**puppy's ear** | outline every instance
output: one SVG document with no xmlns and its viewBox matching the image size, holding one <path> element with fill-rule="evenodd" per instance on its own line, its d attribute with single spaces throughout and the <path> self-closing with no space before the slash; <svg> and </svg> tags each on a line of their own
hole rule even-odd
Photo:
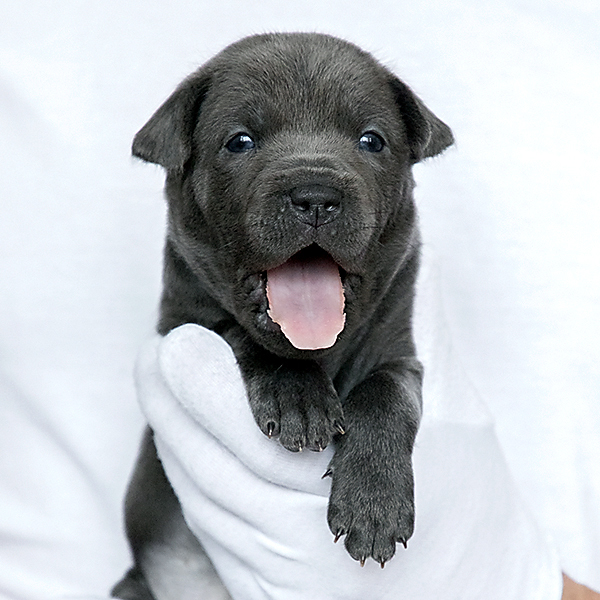
<svg viewBox="0 0 600 600">
<path fill-rule="evenodd" d="M 451 129 L 432 113 L 416 95 L 411 91 L 409 87 L 397 78 L 393 77 L 390 82 L 393 91 L 406 127 L 412 158 L 415 163 L 438 154 L 454 143 L 454 138 Z"/>
<path fill-rule="evenodd" d="M 132 147 L 132 155 L 148 162 L 159 164 L 168 170 L 181 170 L 190 157 L 192 148 L 192 137 L 200 106 L 210 85 L 210 76 L 200 71 L 186 79 L 160 107 L 139 132 L 135 136 Z"/>
</svg>

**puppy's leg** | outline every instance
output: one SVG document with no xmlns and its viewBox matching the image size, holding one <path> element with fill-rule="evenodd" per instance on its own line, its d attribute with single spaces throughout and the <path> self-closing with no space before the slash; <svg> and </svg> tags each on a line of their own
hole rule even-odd
<svg viewBox="0 0 600 600">
<path fill-rule="evenodd" d="M 406 545 L 414 530 L 414 485 L 412 465 L 412 452 L 421 412 L 421 367 L 417 360 L 408 358 L 402 363 L 382 367 L 353 389 L 344 405 L 346 433 L 338 438 L 336 452 L 330 466 L 332 485 L 328 514 L 329 526 L 336 537 L 346 534 L 345 545 L 351 556 L 362 563 L 371 556 L 383 566 L 394 555 L 397 541 Z"/>
<path fill-rule="evenodd" d="M 202 547 L 185 523 L 179 503 L 165 475 L 154 445 L 152 432 L 149 428 L 144 435 L 137 464 L 128 491 L 126 501 L 126 528 L 134 558 L 134 566 L 112 590 L 112 596 L 126 600 L 232 600 L 223 585 Z"/>
</svg>

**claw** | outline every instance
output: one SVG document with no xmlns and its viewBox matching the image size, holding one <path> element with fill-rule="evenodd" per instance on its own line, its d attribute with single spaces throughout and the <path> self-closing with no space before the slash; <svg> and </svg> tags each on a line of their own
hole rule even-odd
<svg viewBox="0 0 600 600">
<path fill-rule="evenodd" d="M 340 538 L 343 534 L 343 530 L 341 528 L 336 534 L 334 538 L 334 543 L 337 543 Z"/>
<path fill-rule="evenodd" d="M 297 444 L 298 452 L 302 452 L 304 447 L 302 442 L 300 440 Z"/>
<path fill-rule="evenodd" d="M 333 472 L 332 471 L 329 467 L 323 475 L 322 474 L 322 479 L 326 478 L 327 477 L 332 477 Z"/>
<path fill-rule="evenodd" d="M 360 558 L 360 566 L 363 567 L 364 567 L 366 559 L 364 556 Z"/>
<path fill-rule="evenodd" d="M 405 549 L 407 549 L 407 540 L 403 539 L 405 538 L 400 538 L 399 541 L 401 542 Z"/>
<path fill-rule="evenodd" d="M 381 560 L 380 565 L 382 570 L 385 566 L 386 561 L 385 560 Z"/>
<path fill-rule="evenodd" d="M 268 438 L 272 438 L 275 428 L 275 423 L 271 421 L 270 420 L 267 424 L 267 434 Z"/>
<path fill-rule="evenodd" d="M 342 423 L 341 423 L 337 420 L 335 420 L 333 424 L 334 428 L 342 435 L 346 434 L 345 433 L 345 430 Z"/>
</svg>

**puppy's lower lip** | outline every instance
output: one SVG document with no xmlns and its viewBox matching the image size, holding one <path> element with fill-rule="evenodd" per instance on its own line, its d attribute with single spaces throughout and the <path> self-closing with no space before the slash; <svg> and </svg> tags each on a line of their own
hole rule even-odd
<svg viewBox="0 0 600 600">
<path fill-rule="evenodd" d="M 335 343 L 345 324 L 344 306 L 345 302 L 344 292 L 339 268 L 330 255 L 314 245 L 294 255 L 283 264 L 266 272 L 266 290 L 269 307 L 268 313 L 272 320 L 277 323 L 288 340 L 298 349 L 309 350 L 329 348 Z"/>
</svg>

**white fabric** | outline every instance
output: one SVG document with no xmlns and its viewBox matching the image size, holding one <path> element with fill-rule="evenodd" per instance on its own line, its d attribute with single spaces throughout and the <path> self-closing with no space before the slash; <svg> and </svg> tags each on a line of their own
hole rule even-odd
<svg viewBox="0 0 600 600">
<path fill-rule="evenodd" d="M 426 409 L 414 453 L 417 525 L 407 551 L 401 547 L 383 571 L 377 563 L 369 560 L 363 570 L 347 554 L 341 543 L 334 545 L 325 519 L 330 480 L 321 478 L 332 456 L 332 447 L 321 453 L 292 454 L 260 433 L 253 420 L 233 353 L 220 337 L 195 325 L 186 325 L 150 343 L 142 355 L 138 369 L 139 397 L 145 414 L 154 430 L 157 448 L 192 530 L 205 545 L 235 600 L 351 600 L 364 598 L 398 600 L 417 598 L 443 600 L 549 600 L 561 598 L 562 580 L 556 557 L 518 497 L 495 437 L 491 417 L 469 386 L 453 356 L 431 288 L 420 295 L 418 333 L 425 370 L 424 399 Z"/>
<path fill-rule="evenodd" d="M 600 591 L 600 362 L 598 304 L 600 285 L 599 186 L 600 6 L 596 0 L 469 0 L 416 2 L 405 0 L 297 0 L 291 3 L 190 0 L 104 0 L 100 2 L 3 0 L 0 13 L 0 596 L 7 599 L 32 600 L 60 594 L 104 595 L 130 562 L 122 528 L 121 502 L 144 422 L 136 405 L 131 371 L 136 353 L 155 325 L 164 229 L 161 170 L 130 161 L 129 150 L 133 135 L 185 75 L 228 43 L 244 35 L 267 30 L 321 30 L 345 37 L 372 51 L 414 87 L 432 109 L 454 129 L 458 142 L 445 156 L 417 167 L 417 195 L 425 241 L 441 259 L 442 293 L 452 339 L 469 376 L 494 415 L 499 440 L 520 491 L 541 526 L 552 535 L 563 569 L 572 577 Z"/>
</svg>

